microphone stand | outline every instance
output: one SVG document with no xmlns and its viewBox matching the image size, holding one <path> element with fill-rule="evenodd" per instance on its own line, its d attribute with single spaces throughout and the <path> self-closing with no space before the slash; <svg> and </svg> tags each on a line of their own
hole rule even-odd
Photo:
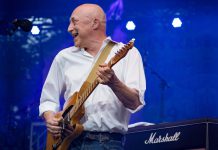
<svg viewBox="0 0 218 150">
<path fill-rule="evenodd" d="M 163 122 L 164 116 L 165 118 L 164 111 L 165 111 L 164 106 L 164 93 L 166 89 L 170 87 L 166 80 L 156 71 L 151 67 L 151 65 L 146 62 L 148 54 L 148 52 L 145 52 L 145 59 L 143 59 L 145 65 L 143 66 L 145 66 L 150 70 L 151 74 L 154 74 L 160 81 L 160 106 L 159 110 L 160 108 L 159 115 L 159 122 Z"/>
</svg>

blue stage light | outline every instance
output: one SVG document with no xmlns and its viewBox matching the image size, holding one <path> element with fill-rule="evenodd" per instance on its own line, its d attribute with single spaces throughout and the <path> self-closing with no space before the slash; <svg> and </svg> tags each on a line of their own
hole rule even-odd
<svg viewBox="0 0 218 150">
<path fill-rule="evenodd" d="M 172 24 L 174 28 L 178 28 L 182 26 L 182 20 L 181 22 L 180 18 L 174 18 L 172 22 Z"/>
<path fill-rule="evenodd" d="M 128 21 L 126 25 L 127 30 L 135 30 L 136 25 L 135 25 L 133 21 Z"/>
</svg>

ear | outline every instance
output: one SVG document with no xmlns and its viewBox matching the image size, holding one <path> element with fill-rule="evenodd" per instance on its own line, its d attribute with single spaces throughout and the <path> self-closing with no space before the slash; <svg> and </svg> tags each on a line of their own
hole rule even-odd
<svg viewBox="0 0 218 150">
<path fill-rule="evenodd" d="M 99 20 L 95 18 L 93 21 L 92 27 L 94 30 L 98 29 L 100 25 L 100 21 Z"/>
</svg>

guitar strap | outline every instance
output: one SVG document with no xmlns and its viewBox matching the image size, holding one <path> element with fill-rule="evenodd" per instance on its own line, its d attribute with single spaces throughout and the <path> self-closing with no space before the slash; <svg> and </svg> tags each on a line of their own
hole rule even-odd
<svg viewBox="0 0 218 150">
<path fill-rule="evenodd" d="M 98 59 L 90 72 L 85 82 L 84 83 L 86 82 L 91 83 L 97 78 L 97 74 L 96 73 L 100 64 L 103 64 L 108 56 L 111 50 L 116 43 L 112 41 L 109 41 L 108 43 L 102 51 L 99 57 L 98 58 Z"/>
</svg>

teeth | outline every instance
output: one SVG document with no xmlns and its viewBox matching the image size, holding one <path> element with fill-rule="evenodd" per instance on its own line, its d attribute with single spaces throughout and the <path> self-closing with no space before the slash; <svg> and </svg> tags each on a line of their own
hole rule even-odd
<svg viewBox="0 0 218 150">
<path fill-rule="evenodd" d="M 71 34 L 75 37 L 78 36 L 78 33 L 73 33 Z"/>
<path fill-rule="evenodd" d="M 78 36 L 78 30 L 76 28 L 74 33 L 72 33 L 74 37 Z"/>
</svg>

